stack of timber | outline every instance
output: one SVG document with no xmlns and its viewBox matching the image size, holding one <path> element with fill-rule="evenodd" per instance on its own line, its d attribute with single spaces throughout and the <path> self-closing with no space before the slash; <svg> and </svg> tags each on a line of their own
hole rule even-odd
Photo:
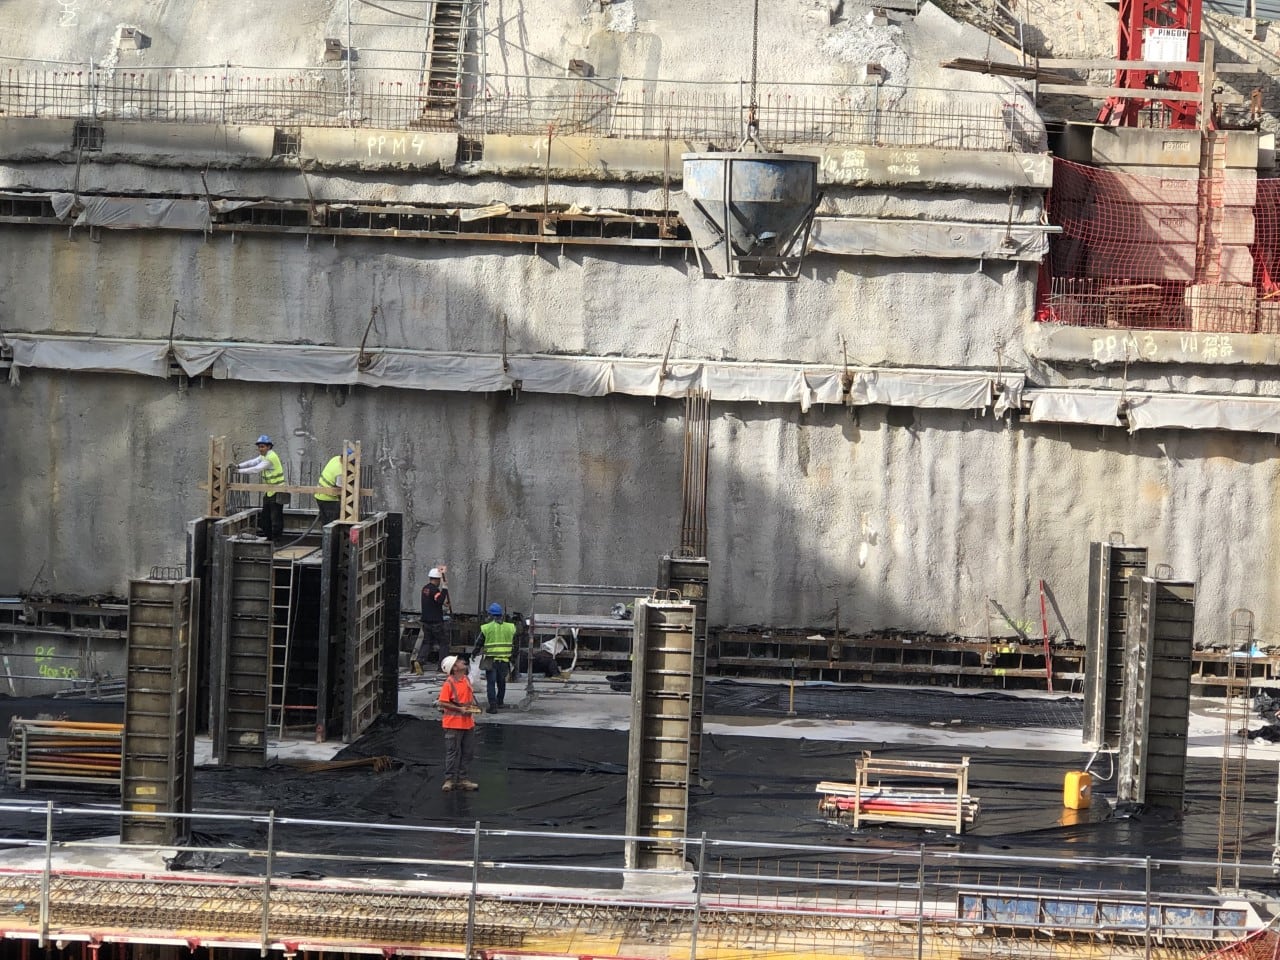
<svg viewBox="0 0 1280 960">
<path fill-rule="evenodd" d="M 946 827 L 958 834 L 973 823 L 979 808 L 978 800 L 968 794 L 968 756 L 955 763 L 874 759 L 869 751 L 856 761 L 854 783 L 822 781 L 815 788 L 821 796 L 819 811 L 828 818 L 849 820 L 856 830 L 865 823 L 874 822 Z M 945 780 L 954 782 L 955 787 L 886 786 L 882 779 L 915 780 Z"/>
<path fill-rule="evenodd" d="M 5 769 L 7 779 L 17 781 L 20 789 L 26 789 L 29 782 L 94 784 L 112 786 L 120 786 L 123 724 L 45 720 L 29 720 L 15 717 L 11 721 Z"/>
</svg>

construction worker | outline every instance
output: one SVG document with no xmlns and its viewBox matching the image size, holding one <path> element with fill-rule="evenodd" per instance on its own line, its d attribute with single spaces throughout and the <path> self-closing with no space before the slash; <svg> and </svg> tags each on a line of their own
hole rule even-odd
<svg viewBox="0 0 1280 960">
<path fill-rule="evenodd" d="M 442 722 L 445 739 L 445 778 L 442 789 L 446 792 L 455 790 L 472 791 L 478 790 L 478 783 L 467 779 L 467 772 L 474 754 L 474 716 L 479 710 L 468 675 L 469 663 L 465 655 L 446 657 L 440 665 L 447 675 L 440 692 L 438 701 L 444 712 Z"/>
<path fill-rule="evenodd" d="M 337 520 L 340 514 L 339 495 L 335 493 L 316 493 L 315 498 L 319 512 L 319 520 L 321 527 Z M 317 486 L 341 488 L 342 484 L 342 456 L 334 456 L 326 464 L 317 481 Z M 346 453 L 348 457 L 354 454 L 353 449 L 347 449 Z"/>
<path fill-rule="evenodd" d="M 427 663 L 438 663 L 442 654 L 448 654 L 447 623 L 451 619 L 452 613 L 448 589 L 444 584 L 444 578 L 447 568 L 443 563 L 429 569 L 426 585 L 422 588 L 420 609 L 421 629 L 419 639 L 411 656 L 413 674 L 422 674 L 423 656 L 429 657 Z"/>
<path fill-rule="evenodd" d="M 270 436 L 263 434 L 258 437 L 256 444 L 258 455 L 237 465 L 237 469 L 241 474 L 252 475 L 261 474 L 261 481 L 267 485 L 280 486 L 285 485 L 285 474 L 280 458 L 274 451 Z M 283 511 L 291 495 L 286 492 L 263 492 L 261 500 L 258 522 L 258 535 L 276 541 L 283 536 Z"/>
<path fill-rule="evenodd" d="M 488 608 L 489 620 L 483 624 L 472 654 L 473 658 L 483 653 L 486 663 L 487 699 L 488 713 L 495 713 L 504 706 L 508 674 L 510 669 L 516 631 L 515 624 L 507 622 L 504 617 L 503 607 L 497 603 L 491 603 Z"/>
</svg>

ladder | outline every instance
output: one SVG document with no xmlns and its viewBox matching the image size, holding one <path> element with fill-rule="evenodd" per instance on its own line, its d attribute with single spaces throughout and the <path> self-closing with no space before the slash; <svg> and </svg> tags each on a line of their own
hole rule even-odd
<svg viewBox="0 0 1280 960">
<path fill-rule="evenodd" d="M 1224 742 L 1222 750 L 1216 884 L 1218 889 L 1238 890 L 1240 885 L 1240 866 L 1244 850 L 1244 818 L 1247 789 L 1247 735 L 1251 697 L 1251 651 L 1253 640 L 1253 613 L 1246 609 L 1237 609 L 1231 613 L 1230 644 L 1226 659 L 1226 681 L 1224 689 Z"/>
<path fill-rule="evenodd" d="M 452 118 L 456 118 L 460 99 L 467 30 L 471 0 L 435 0 L 431 9 L 426 45 L 424 113 L 443 113 Z"/>
<path fill-rule="evenodd" d="M 286 705 L 288 676 L 289 645 L 295 602 L 293 584 L 295 566 L 291 558 L 276 558 L 272 565 L 271 586 L 270 625 L 269 629 L 270 647 L 269 707 L 268 728 L 276 731 L 277 736 L 283 738 L 285 731 Z"/>
</svg>

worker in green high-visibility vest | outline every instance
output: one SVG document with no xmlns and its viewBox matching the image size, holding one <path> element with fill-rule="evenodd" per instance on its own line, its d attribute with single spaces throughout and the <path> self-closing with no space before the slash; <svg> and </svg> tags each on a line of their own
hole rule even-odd
<svg viewBox="0 0 1280 960">
<path fill-rule="evenodd" d="M 260 474 L 262 483 L 274 486 L 284 486 L 286 477 L 283 466 L 278 454 L 274 452 L 271 436 L 263 434 L 258 437 L 256 444 L 258 456 L 237 464 L 237 469 L 240 473 L 248 475 Z M 287 492 L 263 492 L 258 519 L 258 535 L 276 541 L 283 536 L 283 515 L 284 507 L 291 497 Z"/>
<path fill-rule="evenodd" d="M 335 493 L 316 493 L 315 498 L 319 512 L 319 520 L 321 527 L 337 520 L 340 514 L 339 495 Z M 342 487 L 342 456 L 338 455 L 331 458 L 324 467 L 317 481 L 317 486 L 332 487 Z M 345 455 L 350 456 L 354 455 L 354 450 L 348 448 Z"/>
<path fill-rule="evenodd" d="M 516 625 L 505 620 L 503 608 L 499 603 L 491 603 L 488 608 L 489 621 L 483 624 L 473 652 L 473 658 L 483 653 L 485 660 L 488 712 L 495 713 L 504 706 L 505 694 L 516 632 Z"/>
</svg>

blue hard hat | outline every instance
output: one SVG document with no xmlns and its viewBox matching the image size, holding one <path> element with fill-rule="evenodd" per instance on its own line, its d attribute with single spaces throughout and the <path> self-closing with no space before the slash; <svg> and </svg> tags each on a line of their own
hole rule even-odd
<svg viewBox="0 0 1280 960">
<path fill-rule="evenodd" d="M 490 604 L 487 609 L 489 614 L 495 616 L 500 616 L 503 612 L 503 608 L 500 604 L 495 602 Z"/>
<path fill-rule="evenodd" d="M 255 443 L 256 444 L 260 444 L 273 445 L 271 438 L 267 435 L 264 434 L 259 436 Z"/>
<path fill-rule="evenodd" d="M 349 456 L 354 456 L 355 452 L 353 448 L 346 448 L 346 456 L 351 457 Z"/>
</svg>

